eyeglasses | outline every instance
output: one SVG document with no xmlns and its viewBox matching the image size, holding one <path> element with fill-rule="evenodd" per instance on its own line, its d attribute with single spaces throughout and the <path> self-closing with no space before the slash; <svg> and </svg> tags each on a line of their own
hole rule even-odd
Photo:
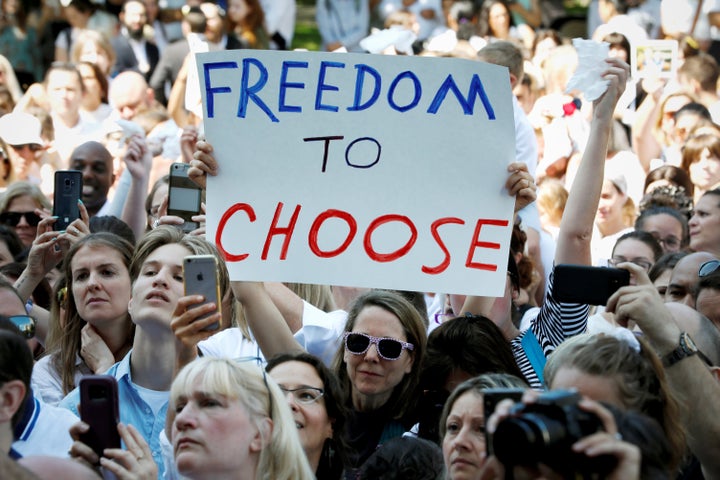
<svg viewBox="0 0 720 480">
<path fill-rule="evenodd" d="M 303 386 L 293 389 L 287 388 L 281 385 L 278 385 L 283 393 L 292 395 L 295 402 L 304 405 L 309 405 L 315 403 L 323 397 L 324 393 L 323 389 L 307 386 Z"/>
<path fill-rule="evenodd" d="M 376 337 L 362 333 L 350 332 L 344 333 L 345 348 L 351 353 L 357 355 L 365 354 L 369 349 L 371 344 L 375 344 L 377 349 L 378 355 L 385 360 L 397 360 L 402 353 L 403 349 L 413 350 L 414 346 L 410 343 L 404 342 L 396 339 L 384 337 Z"/>
<path fill-rule="evenodd" d="M 255 362 L 259 366 L 262 373 L 263 380 L 268 396 L 269 407 L 268 416 L 271 420 L 273 417 L 273 399 L 268 382 L 267 377 L 266 371 L 263 367 L 264 360 L 262 358 L 255 356 L 246 356 L 244 357 L 240 357 L 232 359 L 237 363 Z"/>
<path fill-rule="evenodd" d="M 714 273 L 720 269 L 720 260 L 711 260 L 702 264 L 699 269 L 698 274 L 699 277 L 705 277 L 710 275 Z"/>
<path fill-rule="evenodd" d="M 643 258 L 634 258 L 628 259 L 624 257 L 620 256 L 616 256 L 608 261 L 609 265 L 615 267 L 619 264 L 623 263 L 628 262 L 632 263 L 642 268 L 647 271 L 652 267 L 653 263 Z"/>
<path fill-rule="evenodd" d="M 36 326 L 36 322 L 34 318 L 27 315 L 16 315 L 8 317 L 8 318 L 18 329 L 23 336 L 27 339 L 31 339 L 35 336 Z"/>
<path fill-rule="evenodd" d="M 10 227 L 14 227 L 18 225 L 20 221 L 20 219 L 24 217 L 27 223 L 31 226 L 37 226 L 42 218 L 38 215 L 31 211 L 29 212 L 6 212 L 0 213 L 0 223 Z"/>
<path fill-rule="evenodd" d="M 680 247 L 681 243 L 680 239 L 674 236 L 669 236 L 665 238 L 661 238 L 658 234 L 653 234 L 653 237 L 662 245 L 667 248 L 674 249 Z"/>
</svg>

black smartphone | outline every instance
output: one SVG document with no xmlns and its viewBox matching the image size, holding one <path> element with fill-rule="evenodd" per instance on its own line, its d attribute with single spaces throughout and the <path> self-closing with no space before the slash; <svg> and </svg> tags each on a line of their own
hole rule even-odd
<svg viewBox="0 0 720 480">
<path fill-rule="evenodd" d="M 629 285 L 630 275 L 627 270 L 607 267 L 594 267 L 578 265 L 557 265 L 554 270 L 554 296 L 560 302 L 589 304 L 594 305 L 606 305 L 608 300 L 619 288 Z"/>
<path fill-rule="evenodd" d="M 57 217 L 54 227 L 55 231 L 62 231 L 66 230 L 69 224 L 80 217 L 80 213 L 78 203 L 81 197 L 83 188 L 82 176 L 82 172 L 75 170 L 60 170 L 55 172 L 54 181 L 53 215 Z"/>
<path fill-rule="evenodd" d="M 199 223 L 192 220 L 192 216 L 199 214 L 201 209 L 201 199 L 202 189 L 188 177 L 189 165 L 184 163 L 172 163 L 170 168 L 169 187 L 168 215 L 172 215 L 180 217 L 184 219 L 184 223 L 182 227 L 183 231 L 189 232 L 199 228 Z"/>
<path fill-rule="evenodd" d="M 484 423 L 486 427 L 485 436 L 487 456 L 493 455 L 492 440 L 492 435 L 488 434 L 487 427 L 488 420 L 492 414 L 493 414 L 498 403 L 505 399 L 510 399 L 516 402 L 521 401 L 525 389 L 519 388 L 485 388 L 483 391 L 483 411 L 485 419 Z"/>
<path fill-rule="evenodd" d="M 192 255 L 184 257 L 183 266 L 183 274 L 185 295 L 200 295 L 204 296 L 204 300 L 201 304 L 214 303 L 217 305 L 217 312 L 221 312 L 221 299 L 219 281 L 219 275 L 217 258 L 213 255 Z M 213 331 L 219 329 L 219 325 L 217 322 L 203 329 L 207 331 Z M 200 319 L 206 318 L 216 312 L 212 312 L 199 318 Z"/>
<path fill-rule="evenodd" d="M 81 441 L 92 448 L 99 457 L 103 456 L 103 450 L 107 448 L 120 448 L 121 440 L 117 428 L 119 420 L 119 406 L 117 380 L 111 375 L 90 375 L 81 378 L 79 383 L 80 393 L 80 414 L 81 420 L 90 426 L 89 431 L 81 436 Z"/>
</svg>

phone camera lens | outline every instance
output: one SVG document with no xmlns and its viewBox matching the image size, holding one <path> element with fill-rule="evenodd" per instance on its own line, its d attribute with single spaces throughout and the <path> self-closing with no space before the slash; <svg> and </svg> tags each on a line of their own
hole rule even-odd
<svg viewBox="0 0 720 480">
<path fill-rule="evenodd" d="M 71 184 L 69 179 L 65 179 L 65 185 L 68 186 Z"/>
</svg>

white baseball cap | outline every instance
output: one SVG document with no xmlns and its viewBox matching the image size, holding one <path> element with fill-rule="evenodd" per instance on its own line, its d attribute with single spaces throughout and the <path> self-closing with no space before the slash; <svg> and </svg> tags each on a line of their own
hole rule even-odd
<svg viewBox="0 0 720 480">
<path fill-rule="evenodd" d="M 41 136 L 41 123 L 36 117 L 28 113 L 19 111 L 6 114 L 0 117 L 0 137 L 9 145 L 18 145 L 33 144 L 42 145 L 45 143 Z"/>
</svg>

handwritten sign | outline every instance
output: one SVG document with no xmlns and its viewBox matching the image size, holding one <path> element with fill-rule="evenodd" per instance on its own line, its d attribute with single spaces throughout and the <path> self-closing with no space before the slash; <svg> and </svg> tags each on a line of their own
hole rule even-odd
<svg viewBox="0 0 720 480">
<path fill-rule="evenodd" d="M 514 200 L 504 191 L 508 163 L 514 160 L 514 127 L 508 69 L 469 60 L 352 54 L 237 50 L 198 54 L 197 60 L 204 110 L 206 136 L 220 165 L 220 174 L 207 180 L 207 234 L 226 256 L 232 279 L 295 282 L 490 295 L 500 295 L 504 290 Z"/>
</svg>

